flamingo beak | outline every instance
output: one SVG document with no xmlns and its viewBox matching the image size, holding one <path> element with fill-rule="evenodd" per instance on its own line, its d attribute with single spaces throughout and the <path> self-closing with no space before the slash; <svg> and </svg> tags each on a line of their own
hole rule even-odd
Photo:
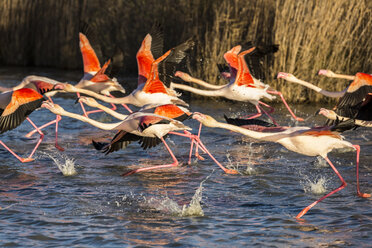
<svg viewBox="0 0 372 248">
<path fill-rule="evenodd" d="M 77 97 L 75 101 L 75 105 L 76 104 L 80 102 L 80 97 Z"/>
<path fill-rule="evenodd" d="M 321 110 L 320 108 L 319 110 L 318 110 L 314 113 L 314 117 L 318 115 L 319 115 L 319 114 Z"/>
</svg>

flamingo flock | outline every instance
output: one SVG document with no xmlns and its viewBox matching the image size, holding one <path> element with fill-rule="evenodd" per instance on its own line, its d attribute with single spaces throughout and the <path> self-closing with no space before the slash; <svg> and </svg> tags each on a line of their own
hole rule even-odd
<svg viewBox="0 0 372 248">
<path fill-rule="evenodd" d="M 201 125 L 212 128 L 220 128 L 232 131 L 260 141 L 279 143 L 290 151 L 307 156 L 320 156 L 325 159 L 341 181 L 341 185 L 302 210 L 295 218 L 300 219 L 313 207 L 321 201 L 346 187 L 347 183 L 326 155 L 333 150 L 343 148 L 356 152 L 356 166 L 357 196 L 367 199 L 371 194 L 361 192 L 359 182 L 359 161 L 360 147 L 347 141 L 341 136 L 342 132 L 360 127 L 372 127 L 372 74 L 358 73 L 354 76 L 337 74 L 329 70 L 320 70 L 319 75 L 353 81 L 343 92 L 333 92 L 322 89 L 308 82 L 296 78 L 293 74 L 282 72 L 278 73 L 278 78 L 309 88 L 327 97 L 338 98 L 338 102 L 333 110 L 322 108 L 316 113 L 328 118 L 323 126 L 282 126 L 270 115 L 275 110 L 265 100 L 274 100 L 278 95 L 292 117 L 296 122 L 304 122 L 303 118 L 296 116 L 285 100 L 283 94 L 266 84 L 261 61 L 263 57 L 278 51 L 278 45 L 255 46 L 252 42 L 235 46 L 225 53 L 223 57 L 229 69 L 220 74 L 229 82 L 224 85 L 217 85 L 206 82 L 177 69 L 194 45 L 193 41 L 189 40 L 163 53 L 163 36 L 161 31 L 155 29 L 145 36 L 136 55 L 138 70 L 138 84 L 136 89 L 128 94 L 121 83 L 109 76 L 106 71 L 112 60 L 107 60 L 102 66 L 86 35 L 79 33 L 79 43 L 84 67 L 83 76 L 75 85 L 35 75 L 28 76 L 19 84 L 11 88 L 0 87 L 0 127 L 1 133 L 17 128 L 26 118 L 35 128 L 25 136 L 30 137 L 37 132 L 41 136 L 28 157 L 24 158 L 18 155 L 0 140 L 0 144 L 22 163 L 33 161 L 33 156 L 45 136 L 41 130 L 55 123 L 55 147 L 61 151 L 65 151 L 58 143 L 58 124 L 64 116 L 82 121 L 100 129 L 117 131 L 109 142 L 97 142 L 92 140 L 93 147 L 100 152 L 107 154 L 126 148 L 133 142 L 137 141 L 145 151 L 162 143 L 172 159 L 171 163 L 142 167 L 125 172 L 121 176 L 128 176 L 136 173 L 180 166 L 179 161 L 166 141 L 167 135 L 177 135 L 190 139 L 190 149 L 188 159 L 190 165 L 193 154 L 198 160 L 204 160 L 197 149 L 208 155 L 226 174 L 238 174 L 238 170 L 226 168 L 214 157 L 201 140 Z M 227 123 L 218 122 L 211 116 L 189 110 L 189 104 L 181 98 L 181 93 L 175 90 L 185 91 L 195 94 L 211 97 L 222 97 L 233 101 L 248 102 L 254 105 L 258 112 L 237 118 L 225 117 Z M 81 106 L 83 114 L 69 112 L 53 102 L 52 97 L 57 93 L 75 93 Z M 56 115 L 56 119 L 37 127 L 28 116 L 38 108 L 47 109 Z M 161 81 L 159 73 L 159 67 L 170 69 L 161 71 L 167 79 L 177 77 L 188 83 L 194 83 L 206 89 L 201 89 L 178 83 Z M 88 117 L 97 112 L 105 112 L 119 120 L 113 123 L 104 123 Z M 186 125 L 185 120 L 195 120 L 201 123 L 195 135 L 190 127 Z M 127 112 L 123 113 L 117 111 L 117 104 L 123 105 Z M 111 104 L 111 108 L 102 105 L 97 100 Z M 84 104 L 96 110 L 86 111 Z M 135 112 L 128 105 L 141 108 Z M 256 118 L 266 116 L 270 122 Z"/>
</svg>

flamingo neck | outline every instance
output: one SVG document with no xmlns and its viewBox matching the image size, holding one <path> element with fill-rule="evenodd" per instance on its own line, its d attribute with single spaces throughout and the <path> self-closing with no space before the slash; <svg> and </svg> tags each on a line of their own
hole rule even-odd
<svg viewBox="0 0 372 248">
<path fill-rule="evenodd" d="M 105 123 L 99 122 L 84 116 L 69 112 L 65 111 L 63 111 L 63 112 L 61 115 L 76 119 L 90 124 L 98 128 L 105 130 L 112 130 L 116 129 L 117 126 L 121 124 L 121 122 L 115 123 Z"/>
<path fill-rule="evenodd" d="M 335 98 L 341 97 L 345 94 L 346 90 L 338 92 L 332 92 L 324 90 L 312 84 L 302 80 L 298 79 L 294 81 L 290 81 L 301 85 L 302 85 L 315 91 L 325 96 Z"/>
<path fill-rule="evenodd" d="M 216 90 L 221 88 L 225 86 L 226 85 L 214 85 L 206 82 L 200 79 L 195 78 L 190 76 L 190 79 L 189 80 L 185 80 L 183 77 L 183 80 L 188 82 L 195 83 L 206 88 L 210 89 L 214 89 Z"/>
<path fill-rule="evenodd" d="M 258 132 L 251 130 L 247 129 L 237 126 L 225 123 L 217 122 L 215 126 L 213 127 L 217 127 L 225 129 L 239 133 L 250 137 L 256 139 L 260 140 L 269 141 L 275 142 L 282 138 L 289 136 L 280 132 L 272 133 L 268 133 Z"/>
<path fill-rule="evenodd" d="M 216 90 L 203 90 L 199 89 L 184 85 L 180 84 L 172 83 L 171 88 L 174 88 L 183 90 L 200 95 L 207 96 L 223 96 L 223 93 L 220 88 Z"/>
<path fill-rule="evenodd" d="M 102 95 L 89 90 L 78 88 L 74 87 L 74 92 L 76 92 L 88 95 L 105 102 L 117 104 L 130 104 L 132 99 L 131 95 L 119 98 L 113 98 Z"/>
<path fill-rule="evenodd" d="M 96 107 L 104 111 L 117 119 L 122 120 L 123 120 L 129 115 L 124 115 L 117 112 L 103 105 L 99 104 L 93 106 L 91 107 Z"/>
</svg>

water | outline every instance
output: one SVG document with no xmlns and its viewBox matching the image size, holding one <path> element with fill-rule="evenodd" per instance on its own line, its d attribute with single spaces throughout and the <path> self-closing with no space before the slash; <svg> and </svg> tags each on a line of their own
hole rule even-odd
<svg viewBox="0 0 372 248">
<path fill-rule="evenodd" d="M 294 218 L 303 208 L 333 189 L 339 187 L 340 181 L 323 159 L 305 156 L 291 152 L 274 143 L 260 142 L 220 129 L 202 128 L 202 141 L 223 165 L 238 168 L 240 175 L 226 175 L 203 153 L 204 161 L 195 161 L 187 166 L 189 141 L 181 137 L 170 136 L 167 140 L 181 163 L 179 167 L 121 177 L 123 173 L 139 167 L 170 162 L 171 158 L 162 145 L 148 151 L 142 151 L 137 143 L 130 144 L 127 149 L 107 155 L 101 154 L 92 148 L 91 139 L 102 141 L 112 137 L 113 132 L 99 130 L 81 122 L 64 117 L 60 123 L 60 145 L 65 148 L 65 152 L 60 152 L 54 148 L 54 127 L 47 128 L 45 138 L 33 162 L 22 164 L 3 149 L 0 150 L 1 171 L 0 190 L 0 245 L 11 247 L 17 246 L 46 247 L 211 247 L 263 247 L 317 247 L 321 246 L 344 247 L 355 246 L 368 247 L 372 242 L 372 216 L 371 199 L 362 199 L 356 196 L 355 152 L 331 152 L 329 157 L 348 184 L 346 188 L 319 203 L 304 216 L 304 221 L 298 221 Z M 372 156 L 371 129 L 361 128 L 343 135 L 351 142 L 361 145 L 360 172 L 362 192 L 372 193 Z M 223 121 L 223 114 L 248 113 L 255 109 L 248 104 L 217 101 L 212 99 L 208 102 L 191 101 L 191 109 L 212 115 Z M 32 127 L 25 121 L 19 128 L 1 135 L 1 140 L 24 156 L 28 155 L 38 138 L 28 139 L 23 137 Z M 1 69 L 0 85 L 12 85 L 34 70 Z M 282 105 L 277 103 L 274 117 L 283 125 L 295 125 Z M 30 118 L 40 125 L 55 118 L 48 110 L 42 109 L 31 114 Z M 48 70 L 44 75 L 67 81 L 77 80 L 79 74 Z M 81 113 L 73 98 L 57 97 L 55 101 L 69 111 Z M 302 105 L 294 107 L 300 117 L 308 117 L 321 106 Z M 321 117 L 307 119 L 307 125 L 323 123 Z M 94 114 L 94 118 L 106 121 L 115 120 L 100 114 Z M 186 124 L 197 130 L 199 124 L 190 119 Z M 66 170 L 70 172 L 71 176 L 65 176 Z"/>
</svg>

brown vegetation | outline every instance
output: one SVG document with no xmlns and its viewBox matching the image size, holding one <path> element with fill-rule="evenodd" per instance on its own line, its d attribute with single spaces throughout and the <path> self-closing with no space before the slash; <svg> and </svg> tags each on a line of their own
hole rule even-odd
<svg viewBox="0 0 372 248">
<path fill-rule="evenodd" d="M 114 55 L 114 63 L 122 74 L 136 74 L 136 64 L 135 55 L 142 39 L 156 20 L 164 25 L 166 49 L 178 44 L 193 36 L 197 43 L 191 62 L 192 75 L 217 84 L 225 83 L 219 76 L 216 64 L 224 62 L 223 53 L 235 45 L 251 40 L 259 42 L 280 44 L 280 48 L 273 58 L 268 58 L 265 62 L 269 77 L 268 83 L 277 89 L 282 91 L 286 98 L 296 101 L 318 101 L 326 99 L 304 88 L 275 80 L 275 74 L 279 71 L 285 71 L 330 90 L 342 90 L 348 82 L 320 77 L 315 75 L 318 69 L 326 68 L 347 74 L 354 74 L 359 71 L 371 73 L 371 62 L 372 43 L 370 39 L 372 31 L 371 12 L 371 2 L 367 0 L 306 0 L 302 1 L 288 0 L 194 0 L 187 1 L 179 0 L 63 0 L 35 0 L 31 1 L 11 0 L 2 0 L 0 11 L 0 64 L 12 65 L 45 66 L 74 69 L 82 66 L 78 45 L 78 32 L 83 23 L 88 23 L 97 35 L 93 42 L 100 45 L 99 55 L 102 61 Z"/>
</svg>

